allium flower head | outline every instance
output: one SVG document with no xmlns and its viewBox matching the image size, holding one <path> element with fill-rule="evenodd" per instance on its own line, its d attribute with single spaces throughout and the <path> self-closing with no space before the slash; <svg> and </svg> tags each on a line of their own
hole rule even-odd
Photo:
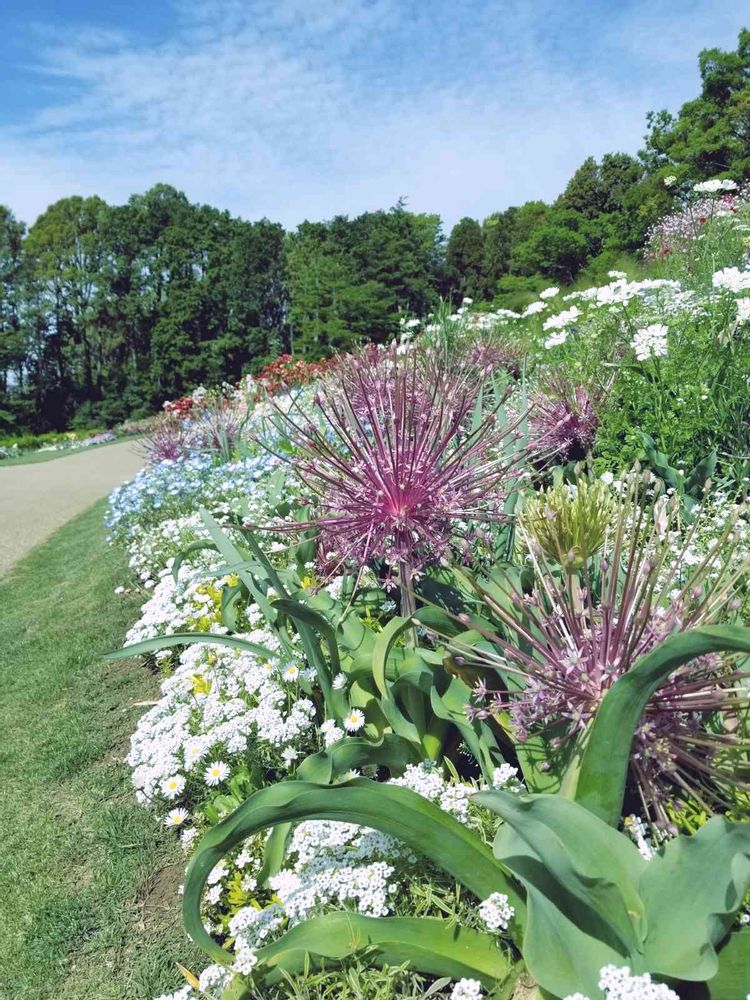
<svg viewBox="0 0 750 1000">
<path fill-rule="evenodd" d="M 401 356 L 392 351 L 374 366 L 365 365 L 366 354 L 341 363 L 337 385 L 324 384 L 316 399 L 315 421 L 280 413 L 280 421 L 296 447 L 298 456 L 292 465 L 300 481 L 311 494 L 311 522 L 321 531 L 323 550 L 332 554 L 337 565 L 350 561 L 362 566 L 375 558 L 410 572 L 446 552 L 453 531 L 472 520 L 502 520 L 504 502 L 519 473 L 518 421 L 504 421 L 496 411 L 475 419 L 477 388 L 466 377 L 446 372 L 426 373 L 416 353 Z"/>
<path fill-rule="evenodd" d="M 575 461 L 584 458 L 594 443 L 597 428 L 599 423 L 591 393 L 583 386 L 576 386 L 559 377 L 539 387 L 530 395 L 528 420 L 532 451 L 552 457 L 557 461 Z"/>
<path fill-rule="evenodd" d="M 697 521 L 685 537 L 677 532 L 679 506 L 675 499 L 654 496 L 654 481 L 633 473 L 619 491 L 604 542 L 589 562 L 571 561 L 561 566 L 541 546 L 532 527 L 521 521 L 518 527 L 536 571 L 533 592 L 526 595 L 509 582 L 504 602 L 486 593 L 484 601 L 504 627 L 504 636 L 492 636 L 499 652 L 474 659 L 521 677 L 521 689 L 486 693 L 486 687 L 476 689 L 480 704 L 472 714 L 508 712 L 519 740 L 544 731 L 559 750 L 584 734 L 609 688 L 644 656 L 672 634 L 734 617 L 738 585 L 750 575 L 750 556 L 739 561 L 727 542 L 734 524 L 731 518 L 706 556 L 697 562 L 690 557 Z M 678 668 L 649 700 L 635 735 L 630 759 L 630 787 L 639 794 L 643 808 L 664 823 L 687 801 L 707 811 L 732 799 L 732 788 L 748 788 L 747 744 L 739 724 L 748 707 L 748 692 L 732 658 L 708 653 Z"/>
<path fill-rule="evenodd" d="M 188 421 L 173 413 L 168 412 L 159 417 L 145 440 L 145 448 L 149 461 L 155 464 L 167 460 L 174 461 L 187 457 L 193 448 L 194 444 L 194 437 L 192 429 Z"/>
<path fill-rule="evenodd" d="M 198 445 L 205 450 L 217 453 L 229 460 L 233 456 L 240 439 L 246 416 L 234 401 L 221 399 L 216 404 L 206 408 L 195 423 L 195 438 Z"/>
<path fill-rule="evenodd" d="M 603 546 L 616 509 L 616 501 L 608 485 L 600 480 L 579 479 L 575 485 L 563 483 L 526 497 L 523 509 L 517 521 L 522 539 L 534 539 L 548 560 L 571 569 L 580 570 Z"/>
</svg>

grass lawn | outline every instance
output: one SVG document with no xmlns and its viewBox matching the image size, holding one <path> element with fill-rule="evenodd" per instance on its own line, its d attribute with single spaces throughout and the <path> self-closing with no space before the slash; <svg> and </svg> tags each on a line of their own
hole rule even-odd
<svg viewBox="0 0 750 1000">
<path fill-rule="evenodd" d="M 133 435 L 133 438 L 121 437 L 111 441 L 81 449 L 74 448 L 57 451 L 39 451 L 29 452 L 16 457 L 0 459 L 0 469 L 12 466 L 40 463 L 60 459 L 68 456 L 105 448 L 113 444 L 120 443 L 127 440 L 132 440 L 135 444 L 141 439 Z"/>
<path fill-rule="evenodd" d="M 139 599 L 114 596 L 114 587 L 126 577 L 124 557 L 105 545 L 102 501 L 59 531 L 0 581 L 0 770 L 0 999 L 14 1000 L 147 1000 L 182 983 L 174 961 L 201 964 L 180 930 L 178 891 L 185 865 L 175 837 L 160 829 L 148 811 L 134 803 L 123 758 L 143 702 L 155 699 L 159 682 L 139 662 L 102 663 L 102 653 L 121 644 L 125 630 L 137 615 Z"/>
</svg>

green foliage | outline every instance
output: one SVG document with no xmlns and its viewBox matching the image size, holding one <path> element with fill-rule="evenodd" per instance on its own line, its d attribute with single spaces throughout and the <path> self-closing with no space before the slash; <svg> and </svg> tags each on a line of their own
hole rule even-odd
<svg viewBox="0 0 750 1000">
<path fill-rule="evenodd" d="M 476 799 L 505 820 L 495 841 L 494 853 L 526 887 L 528 911 L 523 944 L 524 961 L 535 980 L 556 997 L 562 997 L 579 991 L 595 997 L 600 970 L 605 964 L 628 965 L 635 974 L 646 972 L 688 982 L 704 982 L 716 975 L 721 965 L 715 949 L 722 943 L 750 885 L 750 826 L 715 817 L 691 837 L 681 835 L 668 842 L 649 863 L 644 860 L 633 843 L 575 803 L 556 796 L 538 795 L 521 798 L 504 792 L 482 792 Z M 750 985 L 750 971 L 746 970 L 744 990 Z"/>
</svg>

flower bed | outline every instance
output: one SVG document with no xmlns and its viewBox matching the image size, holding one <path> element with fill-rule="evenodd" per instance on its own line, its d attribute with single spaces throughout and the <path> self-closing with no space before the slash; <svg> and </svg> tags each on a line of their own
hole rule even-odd
<svg viewBox="0 0 750 1000">
<path fill-rule="evenodd" d="M 750 992 L 750 869 L 747 597 L 750 568 L 746 470 L 733 448 L 743 434 L 726 399 L 719 422 L 694 420 L 689 436 L 669 423 L 685 399 L 694 400 L 707 374 L 685 360 L 711 342 L 725 390 L 746 379 L 745 261 L 729 258 L 705 284 L 674 276 L 633 282 L 616 273 L 606 286 L 570 294 L 550 287 L 523 314 L 460 312 L 404 323 L 401 342 L 339 359 L 308 388 L 274 383 L 275 397 L 225 390 L 171 412 L 153 442 L 154 464 L 112 495 L 108 521 L 113 541 L 126 546 L 145 602 L 122 655 L 142 654 L 163 674 L 160 697 L 139 721 L 128 757 L 137 798 L 178 835 L 190 861 L 184 888 L 185 927 L 212 962 L 170 997 L 506 997 L 677 998 L 696 982 L 715 1000 Z M 689 443 L 687 463 L 665 440 Z M 661 423 L 637 425 L 644 412 Z"/>
</svg>

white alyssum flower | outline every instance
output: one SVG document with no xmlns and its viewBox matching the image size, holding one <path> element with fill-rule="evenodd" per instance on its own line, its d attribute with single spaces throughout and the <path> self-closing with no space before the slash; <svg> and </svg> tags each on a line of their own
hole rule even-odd
<svg viewBox="0 0 750 1000">
<path fill-rule="evenodd" d="M 546 288 L 539 293 L 539 299 L 545 300 L 553 298 L 559 294 L 560 289 L 556 286 L 551 286 Z"/>
<path fill-rule="evenodd" d="M 668 353 L 667 337 L 669 328 L 663 324 L 652 324 L 646 327 L 637 330 L 630 342 L 639 361 L 645 361 L 655 357 L 664 356 Z"/>
<path fill-rule="evenodd" d="M 209 994 L 214 991 L 219 995 L 229 984 L 232 978 L 232 972 L 223 966 L 217 964 L 206 967 L 199 975 L 199 987 L 202 992 Z"/>
<path fill-rule="evenodd" d="M 363 728 L 365 724 L 365 717 L 363 712 L 358 709 L 351 709 L 349 713 L 343 718 L 343 726 L 347 731 L 352 733 L 357 732 Z"/>
<path fill-rule="evenodd" d="M 678 995 L 664 984 L 653 983 L 648 973 L 636 976 L 632 975 L 629 966 L 622 966 L 606 965 L 600 971 L 599 988 L 604 992 L 607 1000 L 679 1000 Z"/>
<path fill-rule="evenodd" d="M 168 827 L 177 827 L 182 826 L 189 817 L 189 814 L 187 810 L 183 808 L 176 808 L 171 810 L 170 810 L 165 819 L 165 825 Z"/>
<path fill-rule="evenodd" d="M 469 978 L 462 978 L 454 985 L 450 995 L 450 1000 L 481 1000 L 485 995 L 482 991 L 481 981 Z"/>
<path fill-rule="evenodd" d="M 339 673 L 333 678 L 332 685 L 333 690 L 343 690 L 346 686 L 347 681 L 346 676 L 343 672 Z"/>
<path fill-rule="evenodd" d="M 514 907 L 510 905 L 507 895 L 498 892 L 494 892 L 478 905 L 478 912 L 481 919 L 489 930 L 494 931 L 506 930 L 515 913 Z"/>
<path fill-rule="evenodd" d="M 206 784 L 213 787 L 222 783 L 230 775 L 230 767 L 223 761 L 217 760 L 208 765 L 204 773 L 204 780 Z"/>
</svg>

